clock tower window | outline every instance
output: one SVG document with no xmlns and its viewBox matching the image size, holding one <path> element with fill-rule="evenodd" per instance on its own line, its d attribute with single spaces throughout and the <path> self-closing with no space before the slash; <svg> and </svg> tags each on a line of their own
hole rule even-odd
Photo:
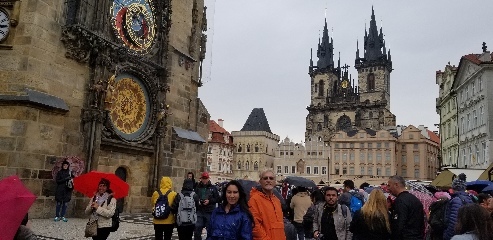
<svg viewBox="0 0 493 240">
<path fill-rule="evenodd" d="M 324 83 L 322 79 L 321 81 L 320 79 L 319 84 L 318 96 L 323 96 L 324 90 Z"/>
<path fill-rule="evenodd" d="M 370 73 L 367 78 L 367 90 L 370 91 L 374 91 L 375 89 L 375 75 L 372 73 Z"/>
</svg>

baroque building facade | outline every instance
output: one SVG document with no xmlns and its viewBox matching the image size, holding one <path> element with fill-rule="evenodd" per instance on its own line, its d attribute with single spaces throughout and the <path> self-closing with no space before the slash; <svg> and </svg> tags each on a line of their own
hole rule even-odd
<svg viewBox="0 0 493 240">
<path fill-rule="evenodd" d="M 313 140 L 308 142 L 300 143 L 294 143 L 287 137 L 279 143 L 275 151 L 274 168 L 279 181 L 289 176 L 300 176 L 312 180 L 317 184 L 325 184 L 328 180 L 328 165 L 330 154 L 330 148 L 326 142 Z"/>
<path fill-rule="evenodd" d="M 415 127 L 411 125 L 407 127 L 403 126 L 391 127 L 377 131 L 372 129 L 345 131 L 340 131 L 335 134 L 330 143 L 331 153 L 329 164 L 329 169 L 328 184 L 340 184 L 347 179 L 351 179 L 358 185 L 364 182 L 374 185 L 378 185 L 386 182 L 390 176 L 399 175 L 408 180 L 430 181 L 434 179 L 438 168 L 439 140 L 438 136 L 423 126 Z"/>
<path fill-rule="evenodd" d="M 317 62 L 315 66 L 310 58 L 309 74 L 311 78 L 311 101 L 307 109 L 305 141 L 315 140 L 329 142 L 334 133 L 340 130 L 364 129 L 369 128 L 379 130 L 387 126 L 395 126 L 395 116 L 390 111 L 390 74 L 393 70 L 390 49 L 387 53 L 382 27 L 378 31 L 373 7 L 368 32 L 365 28 L 363 57 L 360 57 L 359 49 L 357 45 L 355 67 L 358 72 L 357 85 L 348 73 L 348 65 L 341 66 L 340 55 L 337 64 L 333 61 L 334 49 L 334 40 L 328 36 L 327 22 L 325 22 L 322 38 L 319 42 L 317 50 Z"/>
<path fill-rule="evenodd" d="M 483 53 L 466 55 L 461 58 L 453 86 L 454 90 L 457 94 L 458 144 L 457 167 L 462 168 L 487 169 L 491 162 L 489 150 L 491 147 L 493 128 L 489 123 L 490 118 L 488 117 L 491 112 L 491 96 L 493 96 L 493 85 L 490 83 L 493 78 L 493 64 L 491 52 L 487 51 L 486 44 L 483 42 Z"/>
<path fill-rule="evenodd" d="M 0 36 L 0 123 L 0 177 L 17 174 L 31 191 L 38 197 L 30 212 L 32 217 L 52 217 L 55 207 L 53 202 L 55 186 L 51 173 L 55 163 L 67 156 L 77 156 L 84 160 L 86 171 L 94 170 L 115 173 L 130 185 L 129 196 L 119 200 L 119 208 L 125 212 L 150 212 L 150 195 L 158 187 L 160 176 L 170 176 L 176 182 L 181 183 L 187 171 L 204 171 L 206 164 L 206 150 L 205 139 L 208 133 L 209 114 L 198 96 L 198 90 L 201 85 L 201 62 L 204 58 L 207 26 L 204 0 L 103 0 L 33 1 L 1 0 L 0 11 L 7 16 L 8 34 Z M 75 206 L 84 206 L 88 198 L 75 195 L 67 210 L 70 216 L 80 210 Z"/>
<path fill-rule="evenodd" d="M 226 181 L 233 180 L 233 171 L 232 171 L 234 147 L 233 138 L 230 133 L 223 128 L 223 120 L 218 118 L 218 121 L 210 120 L 209 125 L 209 136 L 207 140 L 208 145 L 207 160 L 207 167 L 206 171 L 208 172 L 210 177 L 210 181 L 213 183 Z"/>
<path fill-rule="evenodd" d="M 278 135 L 274 134 L 271 130 L 263 109 L 261 108 L 254 108 L 250 114 L 243 127 L 240 131 L 233 131 L 232 134 L 235 144 L 235 151 L 233 157 L 233 174 L 235 179 L 242 179 L 259 180 L 259 172 L 265 168 L 274 168 L 275 150 L 280 139 Z"/>
<path fill-rule="evenodd" d="M 454 79 L 457 72 L 457 67 L 448 64 L 443 71 L 440 70 L 436 72 L 436 82 L 439 86 L 439 96 L 437 99 L 437 104 L 436 108 L 440 118 L 440 126 L 439 124 L 441 143 L 441 162 L 440 167 L 457 167 L 458 139 L 457 122 L 457 104 L 456 93 L 453 89 Z"/>
</svg>

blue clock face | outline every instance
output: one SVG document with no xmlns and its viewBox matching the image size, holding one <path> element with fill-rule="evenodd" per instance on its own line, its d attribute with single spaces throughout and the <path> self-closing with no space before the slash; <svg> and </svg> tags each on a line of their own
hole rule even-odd
<svg viewBox="0 0 493 240">
<path fill-rule="evenodd" d="M 10 20 L 8 15 L 7 12 L 0 8 L 0 41 L 4 40 L 7 36 L 9 32 L 10 28 Z"/>
<path fill-rule="evenodd" d="M 156 27 L 153 4 L 151 0 L 114 0 L 111 8 L 112 20 L 112 24 L 117 36 L 123 43 L 127 47 L 135 52 L 144 54 L 148 52 L 154 43 L 156 38 Z"/>
</svg>

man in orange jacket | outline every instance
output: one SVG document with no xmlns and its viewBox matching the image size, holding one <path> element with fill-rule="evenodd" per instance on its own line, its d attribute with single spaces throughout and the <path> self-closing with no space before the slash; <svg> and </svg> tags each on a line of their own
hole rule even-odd
<svg viewBox="0 0 493 240">
<path fill-rule="evenodd" d="M 261 189 L 253 188 L 250 193 L 250 198 L 248 204 L 254 219 L 255 223 L 253 230 L 253 240 L 285 240 L 286 238 L 284 228 L 282 208 L 280 201 L 273 193 L 276 182 L 275 175 L 272 169 L 267 169 L 259 173 Z"/>
</svg>

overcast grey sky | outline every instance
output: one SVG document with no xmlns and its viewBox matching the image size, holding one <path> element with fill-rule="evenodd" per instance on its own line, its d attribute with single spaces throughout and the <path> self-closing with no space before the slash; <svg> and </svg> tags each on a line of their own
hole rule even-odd
<svg viewBox="0 0 493 240">
<path fill-rule="evenodd" d="M 382 24 L 387 46 L 391 51 L 394 70 L 391 74 L 391 111 L 396 115 L 397 125 L 424 125 L 435 131 L 439 119 L 435 107 L 435 100 L 438 95 L 435 74 L 437 70 L 443 70 L 446 64 L 458 65 L 461 56 L 471 53 L 482 53 L 481 45 L 484 40 L 493 51 L 493 0 L 455 0 L 373 1 L 353 0 L 349 1 L 305 0 L 206 0 L 208 23 L 208 53 L 204 63 L 204 84 L 199 90 L 199 96 L 206 106 L 213 120 L 224 119 L 224 128 L 229 131 L 240 131 L 253 108 L 264 108 L 272 132 L 284 139 L 286 135 L 296 142 L 304 140 L 306 107 L 310 102 L 310 79 L 308 72 L 310 48 L 314 49 L 316 63 L 316 49 L 319 35 L 323 29 L 325 10 L 329 32 L 333 29 L 335 61 L 337 61 L 337 52 L 341 52 L 341 65 L 348 64 L 353 78 L 357 78 L 354 64 L 357 38 L 360 43 L 360 54 L 363 53 L 362 43 L 366 24 L 368 29 L 373 4 L 378 28 Z"/>
</svg>

